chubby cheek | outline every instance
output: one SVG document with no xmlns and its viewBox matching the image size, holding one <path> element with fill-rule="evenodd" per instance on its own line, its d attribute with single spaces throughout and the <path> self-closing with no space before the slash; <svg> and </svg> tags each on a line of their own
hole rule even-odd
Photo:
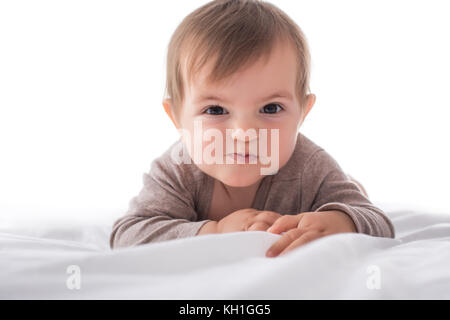
<svg viewBox="0 0 450 320">
<path fill-rule="evenodd" d="M 280 168 L 286 164 L 289 160 L 291 158 L 292 154 L 294 151 L 297 141 L 298 132 L 294 130 L 289 131 L 281 130 L 280 131 Z"/>
<path fill-rule="evenodd" d="M 221 157 L 225 163 L 225 139 L 220 137 L 225 135 L 221 135 L 216 139 L 215 137 L 211 138 L 206 135 L 208 128 L 203 128 L 203 132 L 196 131 L 194 128 L 188 128 L 183 131 L 182 139 L 185 145 L 188 146 L 188 152 L 193 162 L 198 166 L 202 168 L 206 168 L 210 166 L 214 166 L 214 164 L 209 164 L 216 160 L 216 155 L 220 157 L 220 146 L 223 146 L 222 150 L 223 157 Z"/>
</svg>

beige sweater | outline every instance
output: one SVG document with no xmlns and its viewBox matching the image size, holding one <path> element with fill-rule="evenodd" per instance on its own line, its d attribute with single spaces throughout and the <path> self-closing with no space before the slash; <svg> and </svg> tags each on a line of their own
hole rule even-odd
<svg viewBox="0 0 450 320">
<path fill-rule="evenodd" d="M 281 214 L 297 214 L 303 212 L 312 212 L 332 210 L 340 210 L 348 214 L 354 222 L 358 232 L 378 237 L 395 238 L 395 230 L 389 218 L 366 197 L 362 194 L 356 183 L 345 174 L 338 164 L 328 153 L 299 132 L 295 149 L 289 161 L 274 175 L 264 177 L 257 191 L 252 208 L 277 212 Z M 194 164 L 176 164 L 171 157 L 172 149 L 180 147 L 181 138 L 159 157 L 152 162 L 150 172 L 143 175 L 143 187 L 139 194 L 130 200 L 128 212 L 114 223 L 110 239 L 111 248 L 127 247 L 179 238 L 195 236 L 198 231 L 206 222 L 211 221 L 207 216 L 213 192 L 214 178 L 204 173 Z"/>
</svg>

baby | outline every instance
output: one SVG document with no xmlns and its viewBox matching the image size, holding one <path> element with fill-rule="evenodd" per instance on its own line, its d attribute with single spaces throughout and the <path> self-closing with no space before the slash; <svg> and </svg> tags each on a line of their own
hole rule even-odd
<svg viewBox="0 0 450 320">
<path fill-rule="evenodd" d="M 323 149 L 298 131 L 315 103 L 316 97 L 309 92 L 310 56 L 307 42 L 300 28 L 280 9 L 269 3 L 256 0 L 216 0 L 208 3 L 188 15 L 177 28 L 169 44 L 167 60 L 167 98 L 162 102 L 165 110 L 181 136 L 163 155 L 153 161 L 150 172 L 143 175 L 143 187 L 139 194 L 131 200 L 127 214 L 115 222 L 110 239 L 111 249 L 199 235 L 247 231 L 264 231 L 282 235 L 266 252 L 266 257 L 274 257 L 319 238 L 336 233 L 356 232 L 378 237 L 395 237 L 394 227 L 388 217 L 371 203 L 363 187 L 355 180 L 343 172 L 337 162 Z"/>
</svg>

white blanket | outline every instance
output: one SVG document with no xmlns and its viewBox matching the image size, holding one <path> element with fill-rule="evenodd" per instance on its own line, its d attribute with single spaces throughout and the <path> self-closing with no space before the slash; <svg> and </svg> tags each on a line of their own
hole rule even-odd
<svg viewBox="0 0 450 320">
<path fill-rule="evenodd" d="M 0 299 L 7 299 L 450 299 L 450 215 L 410 210 L 390 210 L 381 205 L 395 224 L 397 239 L 378 238 L 360 234 L 339 234 L 322 238 L 297 249 L 283 257 L 265 259 L 265 252 L 280 236 L 262 232 L 252 232 L 211 235 L 176 240 L 111 251 L 108 242 L 111 223 L 91 225 L 86 224 L 60 225 L 12 225 L 0 227 Z"/>
</svg>

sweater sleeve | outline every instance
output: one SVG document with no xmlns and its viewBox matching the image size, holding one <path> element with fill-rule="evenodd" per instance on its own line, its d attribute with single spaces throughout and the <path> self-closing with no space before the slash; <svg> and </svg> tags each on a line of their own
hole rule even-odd
<svg viewBox="0 0 450 320">
<path fill-rule="evenodd" d="M 321 149 L 312 154 L 306 163 L 302 175 L 302 211 L 317 212 L 335 210 L 339 210 L 349 215 L 355 224 L 358 233 L 362 233 L 378 237 L 382 237 L 395 238 L 395 230 L 392 223 L 382 210 L 373 205 L 367 197 L 361 192 L 359 188 L 343 171 L 337 162 L 325 150 Z"/>
<path fill-rule="evenodd" d="M 188 179 L 178 167 L 165 158 L 157 158 L 152 163 L 150 172 L 143 175 L 143 186 L 138 195 L 131 199 L 126 215 L 115 221 L 110 238 L 110 248 L 126 247 L 187 237 L 195 236 L 199 230 L 208 220 L 198 221 L 198 215 L 195 209 L 193 194 L 186 185 L 193 182 Z"/>
</svg>

